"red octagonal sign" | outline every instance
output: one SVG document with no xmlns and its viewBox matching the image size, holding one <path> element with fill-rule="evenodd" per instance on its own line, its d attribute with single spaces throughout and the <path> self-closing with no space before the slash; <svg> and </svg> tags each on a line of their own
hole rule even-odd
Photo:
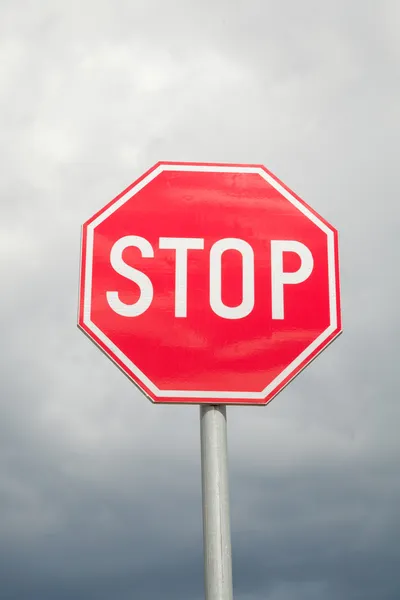
<svg viewBox="0 0 400 600">
<path fill-rule="evenodd" d="M 157 164 L 83 225 L 79 326 L 133 381 L 153 402 L 182 403 L 266 404 L 341 332 L 337 231 L 262 166 L 246 165 L 163 163 Z"/>
</svg>

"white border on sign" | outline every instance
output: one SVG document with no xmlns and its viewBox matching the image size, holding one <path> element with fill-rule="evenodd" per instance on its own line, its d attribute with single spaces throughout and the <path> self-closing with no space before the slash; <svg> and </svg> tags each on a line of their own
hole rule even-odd
<svg viewBox="0 0 400 600">
<path fill-rule="evenodd" d="M 334 232 L 267 172 L 258 167 L 211 165 L 197 165 L 161 164 L 152 171 L 135 186 L 129 190 L 87 226 L 86 251 L 84 293 L 83 322 L 114 355 L 124 365 L 157 397 L 164 398 L 223 399 L 247 399 L 262 400 L 272 392 L 306 360 L 337 328 L 337 309 Z M 267 386 L 261 392 L 166 390 L 161 390 L 131 361 L 120 350 L 91 320 L 92 270 L 94 235 L 95 228 L 159 175 L 164 171 L 216 172 L 221 173 L 251 173 L 258 174 L 264 179 L 327 235 L 329 296 L 330 310 L 330 326 L 315 340 Z"/>
</svg>

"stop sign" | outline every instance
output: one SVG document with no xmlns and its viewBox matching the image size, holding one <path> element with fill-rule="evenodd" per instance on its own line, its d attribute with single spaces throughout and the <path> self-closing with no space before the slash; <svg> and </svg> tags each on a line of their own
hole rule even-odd
<svg viewBox="0 0 400 600">
<path fill-rule="evenodd" d="M 186 403 L 266 404 L 341 332 L 337 231 L 262 166 L 241 165 L 170 163 L 157 164 L 83 225 L 79 312 L 79 326 L 153 402 Z"/>
</svg>

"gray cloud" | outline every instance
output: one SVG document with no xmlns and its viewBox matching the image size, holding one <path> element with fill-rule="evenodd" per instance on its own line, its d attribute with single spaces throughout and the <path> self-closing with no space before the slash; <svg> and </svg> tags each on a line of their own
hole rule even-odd
<svg viewBox="0 0 400 600">
<path fill-rule="evenodd" d="M 399 598 L 398 553 L 399 517 L 397 359 L 399 282 L 395 272 L 398 253 L 397 150 L 399 131 L 399 10 L 397 2 L 236 2 L 118 2 L 79 2 L 3 2 L 0 17 L 0 124 L 2 132 L 0 188 L 2 215 L 0 223 L 0 325 L 2 348 L 0 367 L 0 597 L 5 600 L 82 598 L 105 599 L 202 598 L 202 575 L 198 413 L 196 407 L 152 407 L 76 328 L 76 314 L 80 224 L 159 159 L 262 162 L 340 229 L 344 335 L 265 409 L 229 408 L 235 598 L 239 600 L 335 599 L 392 600 Z"/>
</svg>

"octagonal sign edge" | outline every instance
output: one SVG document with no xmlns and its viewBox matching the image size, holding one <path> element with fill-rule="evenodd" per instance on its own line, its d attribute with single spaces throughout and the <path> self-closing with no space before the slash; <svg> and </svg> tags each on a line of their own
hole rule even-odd
<svg viewBox="0 0 400 600">
<path fill-rule="evenodd" d="M 139 388 L 151 401 L 158 403 L 203 403 L 246 404 L 265 405 L 271 400 L 321 352 L 341 333 L 340 295 L 339 289 L 338 250 L 337 231 L 284 184 L 261 165 L 247 165 L 159 162 L 92 217 L 83 225 L 82 233 L 80 288 L 78 326 Z M 327 239 L 328 284 L 329 288 L 329 326 L 325 329 L 283 369 L 262 389 L 258 391 L 190 389 L 161 389 L 92 321 L 92 271 L 94 244 L 94 234 L 97 227 L 111 216 L 161 174 L 168 171 L 173 172 L 237 174 L 243 173 L 259 175 L 284 198 L 288 201 L 324 233 Z"/>
</svg>

